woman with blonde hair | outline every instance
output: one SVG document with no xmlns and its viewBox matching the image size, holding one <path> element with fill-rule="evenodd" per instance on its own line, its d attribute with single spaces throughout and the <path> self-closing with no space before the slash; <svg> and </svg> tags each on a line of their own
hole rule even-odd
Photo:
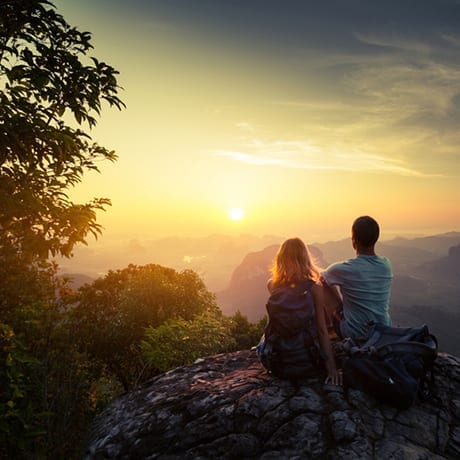
<svg viewBox="0 0 460 460">
<path fill-rule="evenodd" d="M 279 287 L 286 286 L 292 283 L 298 283 L 305 279 L 310 279 L 316 283 L 320 280 L 320 269 L 316 266 L 308 249 L 304 242 L 299 238 L 291 238 L 282 243 L 274 259 L 271 269 L 272 277 L 269 281 L 268 287 L 270 292 Z"/>
<path fill-rule="evenodd" d="M 315 264 L 306 245 L 300 238 L 291 238 L 282 243 L 274 259 L 271 269 L 272 277 L 267 284 L 270 294 L 267 304 L 268 320 L 263 343 L 257 348 L 263 364 L 276 375 L 288 378 L 300 376 L 313 366 L 324 364 L 327 374 L 325 382 L 338 385 L 342 382 L 341 374 L 337 370 L 326 324 L 323 288 L 320 282 L 320 271 Z"/>
</svg>

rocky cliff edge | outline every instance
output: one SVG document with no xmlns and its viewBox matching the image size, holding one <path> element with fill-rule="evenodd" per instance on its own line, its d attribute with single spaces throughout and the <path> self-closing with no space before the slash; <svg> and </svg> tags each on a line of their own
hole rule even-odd
<svg viewBox="0 0 460 460">
<path fill-rule="evenodd" d="M 380 404 L 362 392 L 324 385 L 322 376 L 307 379 L 297 386 L 278 379 L 267 373 L 259 363 L 254 351 L 241 351 L 235 353 L 212 356 L 185 367 L 181 367 L 159 376 L 113 402 L 96 420 L 84 455 L 84 459 L 265 459 L 376 459 L 427 460 L 460 458 L 460 360 L 450 355 L 440 354 L 435 365 L 435 396 L 406 410 L 399 410 Z"/>
</svg>

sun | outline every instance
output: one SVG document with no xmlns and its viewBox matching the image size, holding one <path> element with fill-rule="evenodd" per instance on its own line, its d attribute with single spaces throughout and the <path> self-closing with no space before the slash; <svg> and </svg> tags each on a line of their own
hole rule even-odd
<svg viewBox="0 0 460 460">
<path fill-rule="evenodd" d="M 233 221 L 239 221 L 243 219 L 245 214 L 244 210 L 241 208 L 234 207 L 236 208 L 231 208 L 229 212 L 229 218 Z"/>
</svg>

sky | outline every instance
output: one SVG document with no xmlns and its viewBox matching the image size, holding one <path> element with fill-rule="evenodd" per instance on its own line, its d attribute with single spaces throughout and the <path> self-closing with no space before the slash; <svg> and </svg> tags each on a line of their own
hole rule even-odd
<svg viewBox="0 0 460 460">
<path fill-rule="evenodd" d="M 381 224 L 382 234 L 429 234 L 460 230 L 460 2 L 455 0 L 376 1 L 368 0 L 231 0 L 55 0 L 56 9 L 70 24 L 93 33 L 94 56 L 117 68 L 122 99 L 127 107 L 123 111 L 105 108 L 97 127 L 90 133 L 95 141 L 118 152 L 118 162 L 100 164 L 101 174 L 89 173 L 70 195 L 78 203 L 97 197 L 109 197 L 113 205 L 97 219 L 105 228 L 101 241 L 125 237 L 204 236 L 213 233 L 300 236 L 314 242 L 348 237 L 353 218 L 369 213 Z"/>
</svg>

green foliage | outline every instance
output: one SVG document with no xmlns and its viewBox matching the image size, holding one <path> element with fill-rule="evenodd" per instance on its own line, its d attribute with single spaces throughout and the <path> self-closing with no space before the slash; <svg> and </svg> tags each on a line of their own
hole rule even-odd
<svg viewBox="0 0 460 460">
<path fill-rule="evenodd" d="M 142 342 L 142 347 L 147 363 L 154 368 L 163 372 L 178 366 L 191 364 L 198 358 L 226 351 L 236 346 L 230 334 L 229 327 L 229 321 L 223 317 L 204 313 L 191 320 L 177 319 L 168 321 L 160 326 L 146 328 L 145 338 Z"/>
<path fill-rule="evenodd" d="M 42 348 L 39 371 L 35 376 L 36 380 L 36 390 L 41 397 L 38 401 L 40 410 L 44 412 L 43 424 L 46 429 L 45 435 L 37 439 L 35 445 L 41 450 L 47 452 L 49 458 L 69 458 L 69 456 L 80 458 L 78 450 L 87 431 L 89 424 L 100 407 L 102 394 L 96 394 L 98 385 L 102 382 L 102 377 L 94 371 L 92 364 L 86 355 L 81 353 L 77 346 L 77 339 L 78 331 L 73 330 L 69 325 L 64 322 L 55 324 L 46 347 Z M 67 315 L 63 314 L 61 319 L 65 321 Z"/>
<path fill-rule="evenodd" d="M 86 171 L 97 170 L 99 160 L 115 161 L 116 153 L 96 144 L 83 129 L 94 126 L 104 104 L 121 109 L 123 104 L 118 97 L 117 72 L 111 67 L 90 56 L 91 36 L 68 25 L 50 2 L 43 0 L 0 0 L 0 458 L 74 458 L 79 454 L 76 450 L 103 393 L 99 384 L 105 377 L 77 347 L 76 336 L 79 332 L 71 328 L 67 312 L 71 307 L 68 287 L 56 277 L 57 267 L 47 262 L 48 257 L 55 254 L 70 255 L 75 244 L 85 243 L 88 235 L 98 236 L 101 227 L 96 223 L 96 211 L 103 209 L 111 202 L 102 197 L 85 204 L 73 204 L 67 194 L 68 190 L 80 181 Z"/>
<path fill-rule="evenodd" d="M 143 266 L 130 265 L 123 270 L 111 271 L 103 278 L 81 288 L 78 301 L 72 312 L 71 319 L 74 328 L 79 331 L 79 341 L 82 350 L 88 353 L 99 366 L 101 370 L 105 369 L 121 383 L 127 392 L 148 376 L 140 345 L 147 327 L 157 327 L 169 320 L 177 319 L 190 320 L 199 314 L 207 312 L 214 314 L 219 312 L 214 297 L 206 288 L 203 282 L 194 271 L 188 270 L 180 272 L 158 265 L 151 264 Z"/>
<path fill-rule="evenodd" d="M 0 399 L 0 457 L 5 458 L 15 451 L 24 451 L 30 448 L 35 438 L 41 434 L 41 426 L 40 415 L 35 410 L 33 402 L 33 387 L 32 377 L 39 364 L 38 360 L 29 354 L 24 346 L 9 326 L 0 322 L 0 380 L 1 384 Z"/>
<path fill-rule="evenodd" d="M 10 324 L 0 322 L 0 443 L 0 457 L 25 458 L 31 452 L 46 452 L 56 458 L 68 458 L 78 444 L 95 409 L 95 404 L 91 397 L 93 384 L 91 364 L 76 348 L 75 331 L 70 328 L 67 321 L 66 304 L 67 295 L 66 288 L 56 275 L 56 266 L 30 267 L 26 277 L 42 284 L 33 300 L 31 292 L 6 314 L 1 310 L 2 316 L 8 319 Z M 21 290 L 21 284 L 15 288 Z"/>
<path fill-rule="evenodd" d="M 258 343 L 264 331 L 267 320 L 266 316 L 256 323 L 250 323 L 247 317 L 238 310 L 230 319 L 231 323 L 230 332 L 235 342 L 235 350 L 249 349 Z"/>
<path fill-rule="evenodd" d="M 148 364 L 155 369 L 163 372 L 179 366 L 193 363 L 198 358 L 224 352 L 228 352 L 250 348 L 258 343 L 265 327 L 266 317 L 256 323 L 250 323 L 247 318 L 238 311 L 231 317 L 206 313 L 199 315 L 192 320 L 177 319 L 168 321 L 157 327 L 148 327 L 145 332 L 145 338 L 142 342 L 143 353 Z"/>
<path fill-rule="evenodd" d="M 109 199 L 99 198 L 85 204 L 74 204 L 68 198 L 66 190 L 81 181 L 83 173 L 88 170 L 97 170 L 97 162 L 102 159 L 115 160 L 115 153 L 92 142 L 91 137 L 78 126 L 84 123 L 91 127 L 95 125 L 104 101 L 120 109 L 124 106 L 117 94 L 116 69 L 87 55 L 91 49 L 91 35 L 71 27 L 49 2 L 42 0 L 13 0 L 0 3 L 0 249 L 12 248 L 23 255 L 45 257 L 57 254 L 68 256 L 77 242 L 86 243 L 87 234 L 99 235 L 101 228 L 96 222 L 96 211 L 110 204 Z"/>
</svg>

